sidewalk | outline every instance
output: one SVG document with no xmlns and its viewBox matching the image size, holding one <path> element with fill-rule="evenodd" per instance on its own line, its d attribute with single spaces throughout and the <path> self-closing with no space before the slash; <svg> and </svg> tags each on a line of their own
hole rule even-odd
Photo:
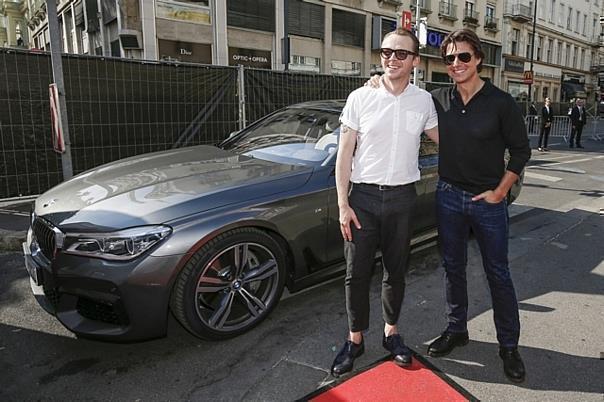
<svg viewBox="0 0 604 402">
<path fill-rule="evenodd" d="M 25 241 L 26 236 L 30 221 L 30 213 L 33 203 L 33 199 L 0 202 L 0 251 L 21 251 L 21 243 Z"/>
</svg>

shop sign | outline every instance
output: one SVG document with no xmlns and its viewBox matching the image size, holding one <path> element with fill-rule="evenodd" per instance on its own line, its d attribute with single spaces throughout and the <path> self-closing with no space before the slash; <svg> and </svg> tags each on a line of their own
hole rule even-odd
<svg viewBox="0 0 604 402">
<path fill-rule="evenodd" d="M 504 70 L 506 71 L 520 73 L 524 73 L 524 61 L 506 58 L 505 57 Z"/>
<path fill-rule="evenodd" d="M 242 65 L 247 67 L 271 69 L 271 52 L 267 51 L 252 49 L 237 48 L 229 47 L 229 65 Z"/>
<path fill-rule="evenodd" d="M 427 45 L 431 47 L 440 48 L 441 44 L 445 37 L 445 34 L 437 31 L 429 30 L 427 32 Z"/>
</svg>

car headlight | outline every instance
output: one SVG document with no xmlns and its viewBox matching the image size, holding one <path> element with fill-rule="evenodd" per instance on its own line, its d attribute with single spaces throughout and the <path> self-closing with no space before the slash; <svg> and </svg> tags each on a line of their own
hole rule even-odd
<svg viewBox="0 0 604 402">
<path fill-rule="evenodd" d="M 156 226 L 142 226 L 109 233 L 66 233 L 63 245 L 63 253 L 113 260 L 128 260 L 133 259 L 163 240 L 172 233 L 172 228 L 161 225 Z"/>
</svg>

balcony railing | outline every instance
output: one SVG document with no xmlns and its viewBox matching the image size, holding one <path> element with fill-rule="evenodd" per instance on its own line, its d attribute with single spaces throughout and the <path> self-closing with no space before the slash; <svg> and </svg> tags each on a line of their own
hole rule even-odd
<svg viewBox="0 0 604 402">
<path fill-rule="evenodd" d="M 495 32 L 499 31 L 499 19 L 492 16 L 487 15 L 485 18 L 484 25 L 484 29 L 490 31 Z"/>
<path fill-rule="evenodd" d="M 478 26 L 479 17 L 479 13 L 473 10 L 469 9 L 464 9 L 464 16 L 463 20 L 464 24 L 472 26 Z"/>
<path fill-rule="evenodd" d="M 516 2 L 514 3 L 508 4 L 505 14 L 510 16 L 514 20 L 520 22 L 527 22 L 532 21 L 533 16 L 533 12 L 529 6 L 520 2 Z"/>
<path fill-rule="evenodd" d="M 432 13 L 431 0 L 419 0 L 420 13 L 421 12 L 427 14 L 428 14 Z M 410 0 L 410 8 L 414 10 L 415 10 L 417 4 L 415 0 Z"/>
<path fill-rule="evenodd" d="M 452 2 L 446 1 L 440 1 L 439 4 L 439 17 L 455 21 L 458 19 L 457 16 L 457 5 L 450 3 Z"/>
</svg>

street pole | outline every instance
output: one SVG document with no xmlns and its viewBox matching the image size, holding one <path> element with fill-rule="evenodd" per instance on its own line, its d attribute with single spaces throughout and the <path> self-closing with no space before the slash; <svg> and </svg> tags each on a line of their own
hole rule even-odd
<svg viewBox="0 0 604 402">
<path fill-rule="evenodd" d="M 528 99 L 527 108 L 530 107 L 532 100 L 532 80 L 534 76 L 533 71 L 534 66 L 533 65 L 534 56 L 535 48 L 534 50 L 535 38 L 536 23 L 537 5 L 537 0 L 534 0 L 533 24 L 532 27 L 531 50 L 530 59 L 530 65 L 531 81 L 528 85 Z"/>
<path fill-rule="evenodd" d="M 67 111 L 65 97 L 65 90 L 63 70 L 61 54 L 61 35 L 59 29 L 56 0 L 47 0 L 47 14 L 49 30 L 51 53 L 51 59 L 54 82 L 57 87 L 59 98 L 59 106 L 60 111 L 59 118 L 61 122 L 63 138 L 65 146 L 64 151 L 61 156 L 63 177 L 63 180 L 67 180 L 73 176 L 73 170 L 70 145 L 70 140 Z"/>
<path fill-rule="evenodd" d="M 419 29 L 420 7 L 419 0 L 416 0 L 416 4 L 415 23 L 415 33 L 419 40 Z M 418 76 L 417 67 L 414 67 L 413 72 L 414 73 L 413 84 L 417 86 L 417 82 Z"/>
<path fill-rule="evenodd" d="M 288 32 L 289 26 L 288 22 L 289 10 L 289 0 L 284 0 L 284 37 L 282 47 L 283 57 L 284 71 L 288 71 L 289 67 L 290 51 L 289 45 L 290 45 L 289 41 Z"/>
</svg>

